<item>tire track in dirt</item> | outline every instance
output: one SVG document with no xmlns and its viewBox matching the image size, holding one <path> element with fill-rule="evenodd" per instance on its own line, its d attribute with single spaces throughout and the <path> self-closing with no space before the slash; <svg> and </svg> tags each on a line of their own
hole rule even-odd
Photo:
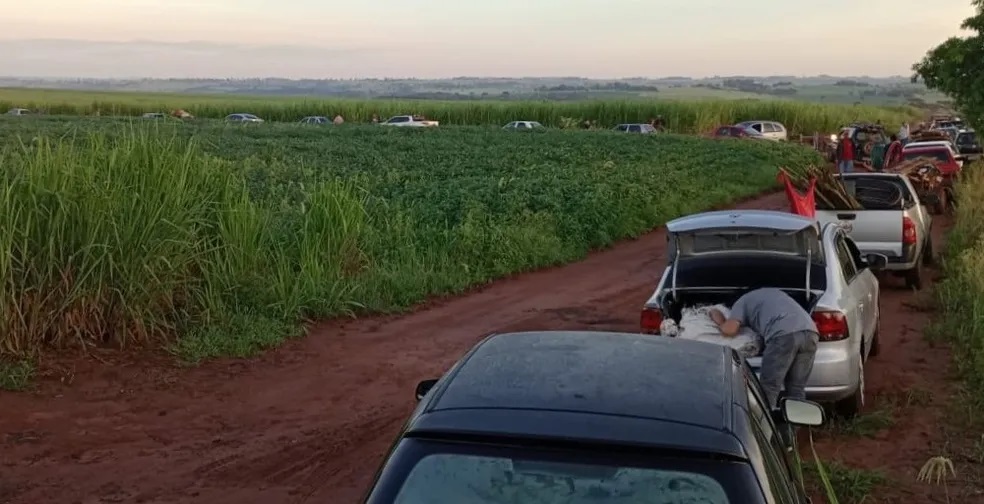
<svg viewBox="0 0 984 504">
<path fill-rule="evenodd" d="M 46 502 L 201 502 L 218 503 L 319 502 L 356 503 L 413 405 L 413 388 L 418 380 L 438 376 L 479 339 L 494 331 L 549 329 L 637 330 L 640 305 L 650 295 L 665 263 L 666 232 L 661 230 L 592 255 L 578 263 L 501 280 L 467 295 L 430 303 L 408 315 L 328 322 L 313 329 L 308 336 L 251 361 L 219 361 L 195 369 L 175 370 L 172 365 L 121 361 L 108 370 L 82 362 L 58 363 L 76 375 L 86 377 L 69 386 L 48 379 L 37 393 L 2 395 L 4 414 L 0 419 L 0 499 L 11 504 Z M 940 361 L 915 343 L 891 349 L 903 322 L 915 328 L 922 318 L 897 315 L 913 294 L 885 287 L 882 354 L 871 361 L 868 382 L 873 392 L 902 392 L 907 381 L 897 371 L 916 357 L 928 360 L 914 371 L 932 374 Z M 775 193 L 737 206 L 741 208 L 785 209 L 785 196 Z M 864 457 L 883 459 L 892 455 L 885 448 L 868 448 Z"/>
</svg>

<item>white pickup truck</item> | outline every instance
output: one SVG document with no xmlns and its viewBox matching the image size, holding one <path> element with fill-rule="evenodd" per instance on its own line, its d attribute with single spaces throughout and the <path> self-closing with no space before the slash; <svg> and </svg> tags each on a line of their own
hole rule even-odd
<svg viewBox="0 0 984 504">
<path fill-rule="evenodd" d="M 439 121 L 430 121 L 421 116 L 407 115 L 400 115 L 391 117 L 380 124 L 386 126 L 409 127 L 435 127 L 439 126 Z"/>
<path fill-rule="evenodd" d="M 848 192 L 863 206 L 863 210 L 826 208 L 817 200 L 816 219 L 822 225 L 832 222 L 842 222 L 849 230 L 848 235 L 856 244 L 862 254 L 880 254 L 888 257 L 888 264 L 884 269 L 905 279 L 906 287 L 920 289 L 922 285 L 921 266 L 933 263 L 933 248 L 931 232 L 932 217 L 928 207 L 919 198 L 916 190 L 905 175 L 894 173 L 869 173 L 859 172 L 836 176 L 844 183 Z"/>
</svg>

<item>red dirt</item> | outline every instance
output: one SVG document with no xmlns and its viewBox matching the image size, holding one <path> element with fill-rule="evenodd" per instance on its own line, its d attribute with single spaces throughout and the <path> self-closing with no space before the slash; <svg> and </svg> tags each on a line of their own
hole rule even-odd
<svg viewBox="0 0 984 504">
<path fill-rule="evenodd" d="M 314 502 L 353 503 L 358 500 L 413 404 L 413 388 L 418 380 L 437 376 L 483 336 L 493 331 L 547 329 L 637 330 L 639 308 L 654 287 L 665 260 L 665 233 L 661 230 L 593 255 L 579 263 L 502 280 L 469 295 L 432 303 L 409 315 L 330 322 L 313 329 L 310 335 L 251 361 L 221 361 L 193 369 L 181 369 L 160 361 L 119 361 L 109 366 L 87 360 L 47 366 L 52 370 L 33 393 L 1 395 L 0 502 L 17 503 L 176 502 L 229 503 Z M 943 401 L 947 352 L 929 349 L 918 334 L 926 317 L 904 307 L 914 294 L 889 286 L 883 293 L 882 354 L 872 360 L 868 372 L 869 390 L 886 397 L 919 386 L 932 393 L 933 401 Z M 927 456 L 927 440 L 935 437 L 940 415 L 919 409 L 910 421 L 895 425 L 888 433 L 892 441 L 822 441 L 820 450 L 855 466 L 888 466 L 911 473 Z M 776 193 L 738 206 L 745 208 L 785 209 L 785 196 Z"/>
</svg>

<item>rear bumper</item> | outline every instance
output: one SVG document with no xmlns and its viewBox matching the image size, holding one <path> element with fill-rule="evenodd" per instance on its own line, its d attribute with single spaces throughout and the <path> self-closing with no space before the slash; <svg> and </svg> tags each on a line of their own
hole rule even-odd
<svg viewBox="0 0 984 504">
<path fill-rule="evenodd" d="M 884 270 L 891 271 L 905 271 L 910 270 L 918 265 L 919 255 L 916 245 L 903 245 L 901 255 L 897 255 L 894 251 L 886 251 L 864 250 L 863 253 L 876 253 L 885 255 L 889 259 Z"/>
<path fill-rule="evenodd" d="M 852 396 L 860 385 L 859 364 L 860 354 L 849 350 L 849 341 L 837 342 L 819 343 L 813 369 L 808 380 L 806 390 L 807 398 L 819 402 L 835 402 Z M 747 359 L 757 377 L 760 373 L 761 358 Z"/>
</svg>

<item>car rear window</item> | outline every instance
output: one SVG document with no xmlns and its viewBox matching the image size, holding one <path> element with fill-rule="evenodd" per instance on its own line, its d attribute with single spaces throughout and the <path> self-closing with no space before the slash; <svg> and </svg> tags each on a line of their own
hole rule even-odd
<svg viewBox="0 0 984 504">
<path fill-rule="evenodd" d="M 904 151 L 904 159 L 908 161 L 923 157 L 933 159 L 937 161 L 946 162 L 950 161 L 950 155 L 948 151 L 944 149 L 922 149 L 918 150 Z"/>
<path fill-rule="evenodd" d="M 966 132 L 960 134 L 957 139 L 957 143 L 960 145 L 967 145 L 976 143 L 976 136 L 975 132 Z"/>
<path fill-rule="evenodd" d="M 593 504 L 601 502 L 608 504 L 647 504 L 661 502 L 698 502 L 704 504 L 727 504 L 731 503 L 723 486 L 711 476 L 699 473 L 658 469 L 523 459 L 453 453 L 425 455 L 411 470 L 393 502 L 399 504 Z"/>
</svg>

